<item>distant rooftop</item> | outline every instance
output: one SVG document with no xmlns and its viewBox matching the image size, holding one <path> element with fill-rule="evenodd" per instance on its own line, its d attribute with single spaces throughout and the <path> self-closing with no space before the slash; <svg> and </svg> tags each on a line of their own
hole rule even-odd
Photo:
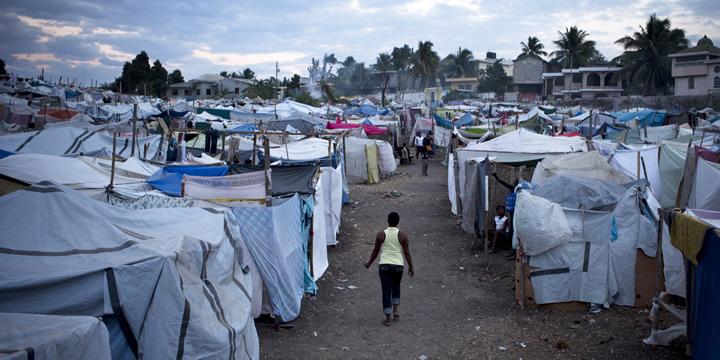
<svg viewBox="0 0 720 360">
<path fill-rule="evenodd" d="M 710 54 L 720 56 L 720 48 L 716 47 L 711 40 L 706 35 L 697 42 L 696 46 L 685 49 L 678 52 L 670 55 L 670 57 L 676 57 L 685 55 L 700 54 Z"/>
</svg>

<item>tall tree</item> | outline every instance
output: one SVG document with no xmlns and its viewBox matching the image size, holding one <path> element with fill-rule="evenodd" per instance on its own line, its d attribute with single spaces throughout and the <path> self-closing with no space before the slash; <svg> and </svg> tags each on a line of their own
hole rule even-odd
<svg viewBox="0 0 720 360">
<path fill-rule="evenodd" d="M 512 77 L 507 75 L 500 61 L 498 60 L 493 64 L 479 71 L 479 77 L 478 92 L 494 92 L 498 96 L 504 96 L 506 90 L 508 89 L 512 82 Z"/>
<path fill-rule="evenodd" d="M 381 98 L 382 106 L 386 106 L 386 93 L 390 77 L 389 72 L 393 69 L 392 58 L 390 54 L 386 53 L 380 53 L 376 59 L 376 63 L 372 66 L 374 70 L 379 72 L 381 75 Z"/>
<path fill-rule="evenodd" d="M 550 53 L 562 63 L 565 68 L 576 68 L 587 65 L 592 57 L 597 55 L 596 42 L 588 39 L 589 35 L 585 30 L 580 29 L 576 26 L 573 26 L 563 32 L 558 32 L 559 38 L 553 42 L 559 49 Z"/>
<path fill-rule="evenodd" d="M 180 70 L 178 69 L 174 69 L 168 76 L 167 80 L 168 84 L 182 83 L 184 80 L 183 76 Z"/>
<path fill-rule="evenodd" d="M 221 71 L 219 74 L 220 76 L 225 77 L 229 77 L 230 75 L 228 71 Z"/>
<path fill-rule="evenodd" d="M 156 60 L 153 64 L 152 68 L 150 69 L 148 81 L 148 86 L 152 89 L 152 93 L 157 97 L 161 97 L 167 91 L 168 85 L 167 83 L 168 73 L 159 60 Z"/>
<path fill-rule="evenodd" d="M 401 47 L 394 47 L 391 55 L 394 69 L 398 72 L 398 87 L 401 93 L 401 98 L 403 98 L 405 90 L 407 86 L 407 79 L 410 68 L 411 68 L 414 51 L 409 45 L 405 44 Z"/>
<path fill-rule="evenodd" d="M 130 87 L 130 91 L 137 94 L 144 93 L 145 90 L 150 77 L 150 66 L 149 57 L 145 51 L 142 51 L 130 62 L 130 66 L 128 76 L 128 82 Z"/>
<path fill-rule="evenodd" d="M 459 47 L 455 54 L 450 54 L 443 59 L 441 63 L 443 70 L 443 74 L 448 77 L 466 77 L 475 75 L 472 66 L 473 53 L 470 50 Z"/>
<path fill-rule="evenodd" d="M 522 54 L 527 54 L 541 56 L 547 56 L 547 52 L 544 50 L 544 46 L 537 37 L 533 36 L 529 36 L 527 42 L 520 42 L 522 49 Z"/>
<path fill-rule="evenodd" d="M 435 78 L 439 67 L 440 60 L 437 52 L 433 50 L 434 44 L 430 41 L 420 41 L 418 44 L 418 48 L 415 53 L 414 60 L 414 71 L 425 79 L 425 88 L 427 88 Z"/>
<path fill-rule="evenodd" d="M 621 73 L 631 85 L 641 85 L 643 95 L 662 93 L 668 94 L 671 81 L 671 61 L 668 55 L 679 51 L 688 47 L 688 40 L 683 29 L 672 28 L 669 18 L 660 19 L 653 13 L 645 25 L 640 27 L 640 31 L 636 31 L 632 36 L 625 36 L 619 39 L 615 43 L 623 46 L 625 51 L 613 60 L 623 66 Z"/>
<path fill-rule="evenodd" d="M 250 68 L 245 68 L 242 73 L 242 78 L 245 79 L 251 80 L 255 78 L 256 75 L 255 74 Z"/>
<path fill-rule="evenodd" d="M 6 67 L 5 63 L 3 59 L 0 59 L 0 75 L 5 75 L 7 74 Z"/>
</svg>

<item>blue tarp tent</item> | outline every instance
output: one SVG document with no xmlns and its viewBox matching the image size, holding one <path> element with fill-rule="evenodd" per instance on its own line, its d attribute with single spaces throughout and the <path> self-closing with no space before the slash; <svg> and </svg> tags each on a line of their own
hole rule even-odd
<svg viewBox="0 0 720 360">
<path fill-rule="evenodd" d="M 256 125 L 252 124 L 241 124 L 229 128 L 225 131 L 228 132 L 253 132 L 258 131 L 258 129 Z"/>
<path fill-rule="evenodd" d="M 641 127 L 646 126 L 652 127 L 657 126 L 662 126 L 665 120 L 666 114 L 664 111 L 659 111 L 647 109 L 642 111 L 630 112 L 617 112 L 609 113 L 613 116 L 616 117 L 619 122 L 626 123 L 633 120 L 637 118 Z"/>
<path fill-rule="evenodd" d="M 174 196 L 181 196 L 183 175 L 200 176 L 225 176 L 228 171 L 228 167 L 224 165 L 220 166 L 168 166 L 161 169 L 147 179 L 147 183 L 166 194 Z"/>
<path fill-rule="evenodd" d="M 455 127 L 459 127 L 471 124 L 473 120 L 471 112 L 466 112 L 462 117 L 455 122 Z M 433 114 L 436 123 L 440 126 L 445 128 L 452 129 L 453 126 L 452 121 L 446 119 L 436 114 Z"/>
</svg>

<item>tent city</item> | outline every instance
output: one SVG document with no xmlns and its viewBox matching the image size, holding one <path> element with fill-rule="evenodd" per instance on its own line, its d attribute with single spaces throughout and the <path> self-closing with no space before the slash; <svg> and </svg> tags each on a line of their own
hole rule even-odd
<svg viewBox="0 0 720 360">
<path fill-rule="evenodd" d="M 628 1 L 342 0 L 243 2 L 7 0 L 0 7 L 0 359 L 720 359 L 720 170 L 720 46 L 720 7 L 716 1 Z"/>
</svg>

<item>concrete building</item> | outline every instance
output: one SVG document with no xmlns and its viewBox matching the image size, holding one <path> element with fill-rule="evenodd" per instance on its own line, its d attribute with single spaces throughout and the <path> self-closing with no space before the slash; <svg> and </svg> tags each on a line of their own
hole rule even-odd
<svg viewBox="0 0 720 360">
<path fill-rule="evenodd" d="M 623 68 L 612 66 L 591 66 L 589 67 L 582 67 L 575 69 L 564 69 L 560 72 L 546 73 L 542 74 L 544 88 L 543 95 L 548 99 L 560 99 L 564 100 L 579 99 L 589 100 L 600 98 L 617 97 L 621 95 L 623 91 L 622 82 L 616 79 L 616 74 Z"/>
<path fill-rule="evenodd" d="M 254 84 L 254 80 L 242 79 L 225 77 L 214 74 L 205 74 L 183 83 L 171 84 L 168 90 L 168 97 L 185 97 L 208 98 L 223 95 L 221 94 L 232 95 L 241 95 L 250 85 Z"/>
<path fill-rule="evenodd" d="M 445 80 L 448 91 L 458 91 L 476 93 L 479 82 L 478 77 L 463 77 L 461 78 L 449 78 Z"/>
<path fill-rule="evenodd" d="M 696 46 L 686 49 L 674 54 L 668 55 L 672 60 L 672 70 L 671 74 L 674 80 L 674 94 L 680 96 L 705 95 L 712 93 L 720 93 L 720 48 L 714 46 L 713 42 L 705 35 L 703 38 L 699 40 Z"/>
<path fill-rule="evenodd" d="M 503 59 L 502 58 L 498 59 L 496 53 L 492 52 L 486 52 L 486 59 L 474 59 L 470 60 L 473 65 L 475 71 L 484 70 L 488 67 L 494 64 L 495 62 L 500 61 L 501 64 L 507 75 L 512 76 L 513 72 L 513 62 Z"/>
<path fill-rule="evenodd" d="M 514 63 L 512 77 L 513 75 L 513 82 L 518 101 L 537 101 L 543 96 L 543 73 L 545 72 L 546 62 L 539 56 L 532 54 L 521 54 L 512 62 Z"/>
</svg>

